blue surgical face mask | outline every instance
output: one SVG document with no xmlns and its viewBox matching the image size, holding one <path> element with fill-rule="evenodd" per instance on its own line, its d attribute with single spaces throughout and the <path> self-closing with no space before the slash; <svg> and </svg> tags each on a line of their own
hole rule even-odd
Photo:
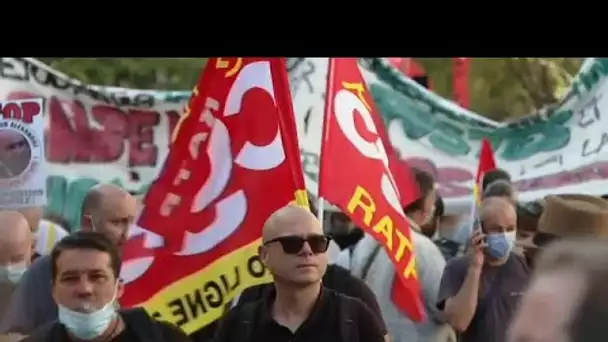
<svg viewBox="0 0 608 342">
<path fill-rule="evenodd" d="M 58 305 L 58 319 L 69 331 L 72 334 L 78 338 L 84 340 L 92 340 L 97 338 L 103 334 L 108 328 L 116 316 L 116 307 L 115 303 L 116 291 L 111 301 L 109 302 L 100 309 L 96 311 L 85 313 L 71 310 L 61 305 Z"/>
<path fill-rule="evenodd" d="M 14 284 L 19 283 L 23 275 L 27 271 L 27 266 L 26 262 L 20 262 L 20 263 L 5 265 L 7 266 L 0 266 L 0 282 L 8 282 Z"/>
<path fill-rule="evenodd" d="M 487 253 L 491 256 L 497 259 L 503 259 L 508 256 L 512 249 L 514 245 L 516 237 L 515 231 L 504 233 L 498 233 L 488 234 L 487 239 L 488 246 L 487 249 Z"/>
</svg>

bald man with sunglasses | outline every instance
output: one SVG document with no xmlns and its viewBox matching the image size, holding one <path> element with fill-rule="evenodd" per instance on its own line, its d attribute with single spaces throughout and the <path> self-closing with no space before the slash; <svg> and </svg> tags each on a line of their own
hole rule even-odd
<svg viewBox="0 0 608 342">
<path fill-rule="evenodd" d="M 328 341 L 338 341 L 353 342 L 362 341 L 379 342 L 384 341 L 382 330 L 372 312 L 362 301 L 336 292 L 323 286 L 322 279 L 327 267 L 328 259 L 327 254 L 330 238 L 324 234 L 319 221 L 307 209 L 293 205 L 288 205 L 274 213 L 264 225 L 263 242 L 259 249 L 261 259 L 274 278 L 274 286 L 258 300 L 246 303 L 232 309 L 221 321 L 215 335 L 214 342 L 247 342 Z"/>
</svg>

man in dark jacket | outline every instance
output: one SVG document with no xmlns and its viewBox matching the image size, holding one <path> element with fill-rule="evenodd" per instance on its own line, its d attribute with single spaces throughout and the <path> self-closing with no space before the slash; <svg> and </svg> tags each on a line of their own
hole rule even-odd
<svg viewBox="0 0 608 342">
<path fill-rule="evenodd" d="M 60 341 L 118 341 L 141 342 L 187 342 L 191 339 L 178 328 L 168 323 L 154 320 L 142 309 L 133 309 L 119 312 L 116 308 L 116 301 L 122 295 L 124 288 L 119 276 L 122 263 L 119 248 L 101 233 L 80 231 L 63 238 L 55 247 L 51 253 L 52 283 L 52 293 L 58 308 L 58 319 L 43 325 L 32 332 L 25 342 Z"/>
<path fill-rule="evenodd" d="M 54 301 L 49 287 L 44 285 L 52 283 L 52 264 L 49 255 L 40 257 L 29 267 L 12 296 L 9 308 L 0 325 L 0 333 L 12 332 L 28 335 L 38 327 L 57 319 L 57 307 Z M 129 228 L 133 222 L 136 214 L 136 200 L 124 190 L 114 185 L 108 184 L 101 184 L 92 188 L 84 199 L 82 212 L 81 227 L 82 231 L 95 231 L 101 233 L 118 245 L 123 244 L 126 240 Z"/>
</svg>

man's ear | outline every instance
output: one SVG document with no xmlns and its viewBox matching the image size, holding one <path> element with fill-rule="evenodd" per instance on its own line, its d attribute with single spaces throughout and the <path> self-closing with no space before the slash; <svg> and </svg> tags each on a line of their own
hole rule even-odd
<svg viewBox="0 0 608 342">
<path fill-rule="evenodd" d="M 117 283 L 116 296 L 116 300 L 120 299 L 124 293 L 124 287 L 125 289 L 124 281 L 120 278 L 119 278 Z"/>
<path fill-rule="evenodd" d="M 266 246 L 260 245 L 258 248 L 258 253 L 260 257 L 261 262 L 266 266 L 268 255 L 268 253 L 265 247 Z"/>
</svg>

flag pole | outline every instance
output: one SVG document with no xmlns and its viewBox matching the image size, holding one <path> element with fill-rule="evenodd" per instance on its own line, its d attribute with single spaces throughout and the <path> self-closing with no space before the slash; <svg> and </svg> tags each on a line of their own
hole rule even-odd
<svg viewBox="0 0 608 342">
<path fill-rule="evenodd" d="M 323 114 L 323 122 L 321 138 L 321 145 L 319 167 L 318 190 L 317 194 L 318 196 L 318 203 L 317 207 L 318 213 L 318 218 L 323 228 L 324 226 L 324 204 L 325 202 L 322 197 L 322 188 L 321 184 L 323 181 L 322 173 L 323 167 L 327 167 L 327 165 L 323 165 L 323 159 L 325 144 L 325 140 L 327 133 L 328 127 L 327 122 L 328 112 L 331 107 L 331 100 L 329 97 L 332 75 L 333 77 L 333 66 L 332 59 L 330 56 L 327 60 L 326 89 L 325 94 L 325 104 Z"/>
<path fill-rule="evenodd" d="M 317 217 L 320 223 L 323 225 L 324 217 L 324 206 L 325 202 L 322 197 L 319 196 L 317 202 Z"/>
</svg>

